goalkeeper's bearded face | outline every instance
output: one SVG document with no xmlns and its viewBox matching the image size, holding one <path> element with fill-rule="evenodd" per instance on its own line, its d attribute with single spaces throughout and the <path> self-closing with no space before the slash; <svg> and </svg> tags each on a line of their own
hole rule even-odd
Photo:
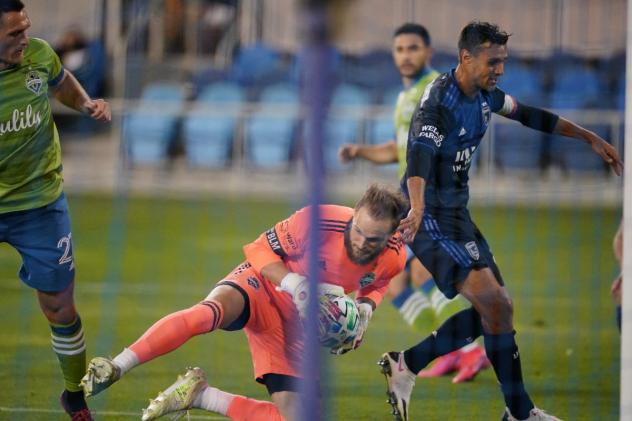
<svg viewBox="0 0 632 421">
<path fill-rule="evenodd" d="M 389 219 L 375 219 L 364 206 L 354 211 L 354 216 L 345 232 L 345 245 L 348 256 L 355 264 L 367 264 L 376 258 L 383 250 L 389 239 L 393 234 L 393 222 Z"/>
</svg>

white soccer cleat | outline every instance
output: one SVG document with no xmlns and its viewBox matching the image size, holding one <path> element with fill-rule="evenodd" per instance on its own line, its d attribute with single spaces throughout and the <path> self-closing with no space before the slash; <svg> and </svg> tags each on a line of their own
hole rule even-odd
<svg viewBox="0 0 632 421">
<path fill-rule="evenodd" d="M 389 399 L 387 401 L 392 407 L 392 414 L 396 421 L 409 421 L 409 409 L 410 399 L 415 382 L 416 376 L 408 368 L 404 360 L 403 352 L 389 352 L 384 354 L 378 362 L 381 368 L 381 372 L 385 375 L 387 383 L 387 395 Z"/>
<path fill-rule="evenodd" d="M 201 368 L 196 367 L 194 368 L 188 368 L 184 376 L 179 376 L 175 383 L 158 395 L 155 399 L 151 400 L 149 406 L 143 410 L 142 421 L 147 421 L 156 419 L 169 413 L 172 420 L 176 420 L 185 415 L 186 411 L 190 409 L 197 396 L 208 386 L 205 373 Z"/>
<path fill-rule="evenodd" d="M 104 357 L 94 357 L 89 363 L 87 372 L 81 380 L 80 385 L 83 389 L 86 397 L 94 396 L 95 395 L 106 389 L 119 379 L 121 371 L 119 367 L 114 364 L 112 360 Z"/>
<path fill-rule="evenodd" d="M 534 408 L 530 411 L 529 416 L 525 421 L 563 421 L 558 418 L 552 415 L 548 414 L 544 411 L 538 408 Z M 512 416 L 508 408 L 505 408 L 505 412 L 503 417 L 503 421 L 519 421 L 518 419 Z"/>
</svg>

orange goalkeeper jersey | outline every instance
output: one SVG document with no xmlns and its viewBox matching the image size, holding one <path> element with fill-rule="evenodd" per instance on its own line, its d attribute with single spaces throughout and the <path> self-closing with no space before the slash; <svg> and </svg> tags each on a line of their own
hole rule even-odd
<svg viewBox="0 0 632 421">
<path fill-rule="evenodd" d="M 354 213 L 354 209 L 348 207 L 332 205 L 321 205 L 319 218 L 320 238 L 319 257 L 320 281 L 341 286 L 347 294 L 357 290 L 357 297 L 368 297 L 378 306 L 386 292 L 389 280 L 404 269 L 406 260 L 406 251 L 398 233 L 389 239 L 387 245 L 378 257 L 368 264 L 362 265 L 356 264 L 349 259 L 344 245 L 344 232 Z M 262 268 L 271 263 L 283 262 L 289 270 L 306 276 L 308 272 L 308 262 L 309 246 L 307 240 L 310 220 L 309 207 L 301 209 L 262 234 L 253 242 L 244 246 L 244 252 L 247 260 L 259 275 Z"/>
</svg>

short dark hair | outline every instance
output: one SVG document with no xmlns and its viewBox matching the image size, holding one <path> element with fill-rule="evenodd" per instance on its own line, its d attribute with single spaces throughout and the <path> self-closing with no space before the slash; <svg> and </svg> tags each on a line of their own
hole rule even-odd
<svg viewBox="0 0 632 421">
<path fill-rule="evenodd" d="M 510 34 L 500 29 L 498 25 L 487 22 L 472 21 L 463 28 L 459 37 L 458 46 L 459 51 L 464 49 L 475 54 L 477 53 L 481 45 L 487 42 L 499 45 L 506 45 Z"/>
<path fill-rule="evenodd" d="M 371 184 L 363 196 L 357 203 L 355 207 L 356 210 L 362 207 L 367 209 L 372 218 L 380 220 L 389 219 L 394 222 L 393 230 L 399 225 L 399 221 L 404 217 L 409 205 L 407 200 L 404 195 L 400 191 L 390 187 L 381 185 L 375 183 Z"/>
<path fill-rule="evenodd" d="M 4 13 L 11 12 L 19 12 L 23 10 L 24 8 L 24 4 L 19 0 L 0 0 L 0 18 Z"/>
<path fill-rule="evenodd" d="M 417 35 L 422 38 L 426 46 L 431 46 L 431 40 L 430 35 L 427 29 L 423 26 L 419 24 L 413 23 L 405 23 L 396 29 L 394 33 L 393 38 L 403 34 L 413 34 Z"/>
</svg>

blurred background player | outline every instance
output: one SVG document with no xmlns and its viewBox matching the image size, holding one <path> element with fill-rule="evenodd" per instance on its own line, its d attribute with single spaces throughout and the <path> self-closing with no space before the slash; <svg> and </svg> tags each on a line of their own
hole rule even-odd
<svg viewBox="0 0 632 421">
<path fill-rule="evenodd" d="M 253 362 L 256 381 L 265 385 L 274 403 L 258 401 L 227 393 L 209 386 L 201 369 L 191 369 L 171 387 L 157 397 L 145 411 L 143 419 L 154 419 L 164 414 L 193 407 L 219 413 L 235 420 L 254 421 L 295 420 L 299 402 L 298 389 L 303 346 L 301 318 L 305 314 L 308 298 L 309 284 L 304 275 L 308 269 L 307 255 L 309 223 L 309 208 L 303 208 L 260 235 L 258 239 L 244 247 L 246 261 L 216 285 L 204 301 L 188 309 L 168 315 L 157 322 L 135 342 L 112 360 L 100 357 L 92 359 L 82 383 L 88 396 L 96 394 L 108 387 L 132 368 L 178 348 L 192 337 L 220 329 L 230 331 L 244 329 L 247 336 Z M 405 250 L 396 229 L 408 205 L 401 193 L 373 185 L 367 190 L 354 209 L 342 206 L 324 205 L 320 207 L 321 229 L 321 276 L 330 290 L 344 290 L 345 294 L 355 291 L 360 315 L 360 329 L 355 341 L 343 349 L 333 349 L 331 353 L 340 354 L 359 346 L 373 311 L 381 301 L 393 276 L 402 271 L 405 264 Z"/>
<path fill-rule="evenodd" d="M 0 175 L 0 242 L 6 242 L 16 249 L 23 259 L 19 275 L 23 282 L 36 290 L 40 306 L 52 329 L 52 347 L 59 360 L 65 383 L 65 389 L 60 398 L 64 410 L 76 421 L 92 419 L 79 383 L 85 369 L 85 343 L 81 320 L 75 308 L 73 295 L 75 272 L 70 221 L 67 203 L 63 191 L 60 144 L 48 97 L 49 90 L 59 102 L 99 121 L 109 121 L 111 117 L 108 103 L 102 100 L 92 100 L 69 71 L 64 70 L 57 55 L 44 40 L 28 37 L 27 32 L 31 23 L 22 2 L 18 0 L 0 0 Z"/>
<path fill-rule="evenodd" d="M 394 31 L 392 52 L 394 63 L 401 75 L 403 88 L 398 97 L 394 113 L 395 139 L 376 145 L 344 144 L 339 152 L 340 161 L 347 162 L 357 159 L 364 159 L 379 165 L 398 163 L 400 180 L 406 172 L 406 150 L 411 119 L 414 111 L 426 88 L 439 74 L 429 66 L 432 53 L 430 34 L 424 26 L 414 23 L 405 23 Z M 407 323 L 423 332 L 431 331 L 453 314 L 468 307 L 468 302 L 459 297 L 449 300 L 436 286 L 431 275 L 407 247 L 408 260 L 406 270 L 394 277 L 389 285 L 388 294 L 392 302 Z M 434 377 L 458 371 L 452 382 L 458 383 L 473 379 L 479 371 L 490 365 L 481 346 L 474 342 L 460 349 L 438 358 L 431 367 L 420 372 L 419 377 Z"/>
<path fill-rule="evenodd" d="M 622 273 L 620 273 L 613 282 L 611 288 L 611 293 L 616 306 L 616 319 L 619 332 L 621 332 L 621 326 L 622 310 L 621 306 L 622 302 Z M 622 270 L 623 244 L 623 222 L 621 222 L 613 240 L 613 251 L 619 267 L 619 270 Z"/>
<path fill-rule="evenodd" d="M 483 335 L 486 351 L 496 374 L 505 403 L 504 420 L 558 420 L 535 407 L 523 383 L 521 363 L 513 323 L 513 304 L 487 241 L 471 219 L 467 206 L 469 199 L 469 171 L 473 156 L 485 133 L 493 112 L 518 121 L 528 127 L 548 133 L 555 133 L 585 141 L 620 176 L 622 163 L 615 148 L 597 135 L 562 117 L 542 109 L 524 105 L 497 88 L 507 57 L 507 43 L 509 36 L 496 25 L 484 22 L 471 22 L 462 29 L 458 43 L 459 61 L 457 68 L 441 75 L 430 85 L 413 116 L 408 143 L 407 168 L 402 184 L 410 199 L 411 209 L 400 225 L 405 241 L 412 241 L 411 248 L 433 275 L 434 281 L 449 299 L 461 293 L 473 306 L 454 315 L 418 344 L 404 351 L 385 353 L 379 362 L 388 382 L 389 401 L 396 419 L 409 419 L 408 408 L 416 374 L 438 356 L 444 355 Z"/>
</svg>

